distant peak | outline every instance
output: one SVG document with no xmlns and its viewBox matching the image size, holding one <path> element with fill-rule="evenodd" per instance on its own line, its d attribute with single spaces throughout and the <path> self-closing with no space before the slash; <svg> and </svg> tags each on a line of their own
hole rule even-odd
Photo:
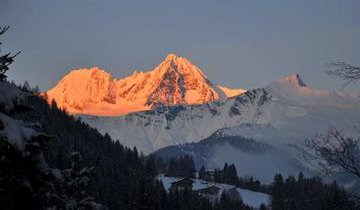
<svg viewBox="0 0 360 210">
<path fill-rule="evenodd" d="M 297 86 L 303 87 L 307 87 L 306 83 L 304 83 L 304 82 L 299 74 L 293 74 L 288 76 L 287 76 L 281 79 L 281 82 Z"/>
</svg>

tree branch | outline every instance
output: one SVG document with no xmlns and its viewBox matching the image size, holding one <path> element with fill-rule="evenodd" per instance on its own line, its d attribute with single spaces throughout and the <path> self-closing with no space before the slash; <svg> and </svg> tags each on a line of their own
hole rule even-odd
<svg viewBox="0 0 360 210">
<path fill-rule="evenodd" d="M 318 160 L 322 160 L 327 164 L 320 166 L 328 173 L 347 173 L 352 174 L 360 178 L 360 139 L 350 138 L 345 138 L 342 132 L 334 128 L 331 128 L 326 132 L 322 134 L 318 134 L 313 138 L 306 142 L 306 146 L 314 150 L 315 152 L 315 156 Z"/>
<path fill-rule="evenodd" d="M 344 62 L 331 62 L 333 63 L 329 63 L 328 66 L 330 69 L 326 71 L 327 74 L 333 76 L 338 77 L 343 80 L 345 81 L 344 87 L 352 83 L 356 83 L 356 82 L 360 81 L 360 67 L 350 65 Z"/>
</svg>

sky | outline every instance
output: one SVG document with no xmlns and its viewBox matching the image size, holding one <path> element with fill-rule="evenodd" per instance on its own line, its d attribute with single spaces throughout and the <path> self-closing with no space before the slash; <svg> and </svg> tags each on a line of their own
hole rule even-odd
<svg viewBox="0 0 360 210">
<path fill-rule="evenodd" d="M 168 53 L 174 53 L 187 58 L 204 71 L 212 82 L 231 87 L 243 87 L 249 89 L 262 86 L 289 74 L 298 73 L 309 86 L 320 89 L 339 89 L 343 83 L 323 73 L 327 68 L 326 64 L 333 61 L 344 61 L 354 65 L 360 65 L 360 1 L 356 0 L 235 0 L 175 0 L 171 1 L 167 0 L 63 0 L 59 1 L 39 0 L 0 0 L 0 26 L 11 25 L 10 30 L 1 37 L 2 52 L 11 52 L 22 51 L 8 73 L 9 79 L 19 83 L 26 79 L 33 85 L 38 84 L 43 91 L 52 87 L 67 73 L 72 69 L 97 66 L 109 72 L 115 77 L 123 77 L 131 74 L 135 70 L 147 71 L 152 69 L 162 61 Z M 355 85 L 349 90 L 360 90 L 360 85 Z"/>
</svg>

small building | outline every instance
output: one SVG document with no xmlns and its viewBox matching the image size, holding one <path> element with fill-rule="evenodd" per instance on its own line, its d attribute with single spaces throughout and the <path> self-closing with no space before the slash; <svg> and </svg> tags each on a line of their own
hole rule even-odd
<svg viewBox="0 0 360 210">
<path fill-rule="evenodd" d="M 215 170 L 211 168 L 205 168 L 203 167 L 199 170 L 197 178 L 202 179 L 208 181 L 214 181 Z"/>
<path fill-rule="evenodd" d="M 177 191 L 188 190 L 192 190 L 193 185 L 194 181 L 190 178 L 185 178 L 178 181 L 174 182 L 171 183 L 170 191 L 174 191 L 179 190 Z"/>
<path fill-rule="evenodd" d="M 210 181 L 214 181 L 214 177 L 215 171 L 213 170 L 206 170 L 204 176 L 204 180 Z"/>
<path fill-rule="evenodd" d="M 209 187 L 197 190 L 197 193 L 202 196 L 206 198 L 210 201 L 214 203 L 214 202 L 218 200 L 220 191 L 221 189 L 219 187 L 215 186 L 211 186 Z"/>
</svg>

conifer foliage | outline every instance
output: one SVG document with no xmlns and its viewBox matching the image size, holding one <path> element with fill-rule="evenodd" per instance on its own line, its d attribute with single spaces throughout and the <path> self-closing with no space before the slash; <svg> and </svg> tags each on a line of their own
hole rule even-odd
<svg viewBox="0 0 360 210">
<path fill-rule="evenodd" d="M 82 157 L 79 152 L 71 152 L 68 158 L 70 163 L 69 167 L 61 171 L 55 169 L 54 173 L 58 173 L 55 181 L 56 185 L 53 192 L 50 197 L 51 203 L 53 209 L 80 210 L 80 209 L 93 210 L 101 210 L 105 209 L 104 206 L 99 203 L 95 202 L 94 197 L 90 196 L 89 189 L 89 182 L 94 170 L 94 166 L 90 167 L 81 167 Z"/>
<path fill-rule="evenodd" d="M 1 156 L 0 161 L 0 209 L 41 209 L 42 206 L 46 205 L 46 197 L 44 193 L 46 189 L 46 174 L 38 167 L 40 163 L 39 160 L 39 153 L 32 150 L 27 150 L 26 155 L 18 149 L 14 145 L 10 144 L 4 135 L 0 135 L 0 152 Z M 30 139 L 30 145 L 33 141 L 35 139 Z"/>
<path fill-rule="evenodd" d="M 191 156 L 186 155 L 178 158 L 171 158 L 169 162 L 167 170 L 165 174 L 166 176 L 181 177 L 189 177 L 193 178 L 195 177 L 195 173 L 196 171 L 193 159 Z"/>
<path fill-rule="evenodd" d="M 229 184 L 234 185 L 238 185 L 239 183 L 239 179 L 235 165 L 233 164 L 227 165 L 229 164 L 225 163 L 223 169 L 221 170 L 218 168 L 215 169 L 214 174 L 214 181 L 216 182 Z"/>
<path fill-rule="evenodd" d="M 4 81 L 7 77 L 5 73 L 9 70 L 9 68 L 8 66 L 14 62 L 14 59 L 20 52 L 15 53 L 17 54 L 11 55 L 11 53 L 3 54 L 2 56 L 0 53 L 0 81 Z M 0 36 L 7 32 L 9 28 L 8 26 L 6 27 L 0 27 Z M 2 44 L 0 41 L 0 45 Z M 1 49 L 0 52 L 1 54 Z"/>
<path fill-rule="evenodd" d="M 297 179 L 293 176 L 289 176 L 288 178 L 284 179 L 281 174 L 275 175 L 273 183 L 270 188 L 270 192 L 272 196 L 271 204 L 272 210 L 303 210 L 301 209 L 312 210 L 324 209 L 331 210 L 341 210 L 345 209 L 349 210 L 353 210 L 357 209 L 354 203 L 347 192 L 335 182 L 328 184 L 322 182 L 320 178 L 316 177 L 310 178 L 305 178 L 301 172 Z"/>
</svg>

